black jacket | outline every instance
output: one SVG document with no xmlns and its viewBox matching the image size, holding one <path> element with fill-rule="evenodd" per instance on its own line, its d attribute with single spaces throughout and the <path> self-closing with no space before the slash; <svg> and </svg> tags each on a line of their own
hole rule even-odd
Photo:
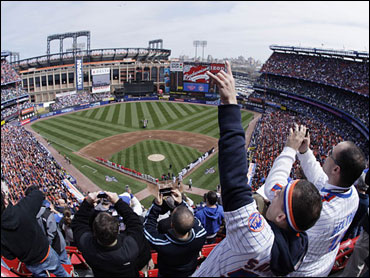
<svg viewBox="0 0 370 278">
<path fill-rule="evenodd" d="M 112 247 L 105 247 L 97 243 L 89 224 L 90 217 L 94 216 L 94 206 L 89 204 L 85 199 L 79 210 L 75 215 L 72 221 L 72 227 L 74 236 L 74 240 L 86 261 L 92 269 L 95 276 L 118 277 L 131 277 L 139 275 L 139 269 L 143 265 L 139 266 L 144 260 L 146 264 L 150 259 L 150 249 L 144 246 L 149 246 L 143 234 L 143 226 L 137 214 L 124 202 L 120 199 L 114 206 L 119 215 L 122 216 L 126 229 L 118 235 L 118 241 L 116 245 Z"/>
<path fill-rule="evenodd" d="M 196 270 L 197 264 L 197 259 L 206 239 L 206 232 L 197 218 L 195 218 L 194 225 L 191 231 L 190 237 L 186 240 L 178 240 L 171 232 L 171 228 L 168 232 L 164 234 L 159 233 L 157 225 L 157 220 L 160 214 L 164 214 L 163 208 L 154 203 L 150 208 L 144 223 L 144 233 L 151 245 L 158 253 L 158 268 L 161 276 L 172 277 L 186 277 L 191 275 Z"/>
<path fill-rule="evenodd" d="M 18 204 L 14 205 L 10 204 L 5 210 L 1 216 L 1 255 L 8 259 L 12 259 L 17 258 L 26 264 L 30 264 L 31 265 L 39 263 L 47 256 L 49 249 L 49 244 L 48 240 L 36 219 L 36 216 L 40 209 L 45 196 L 39 189 L 31 192 L 28 196 L 20 200 Z"/>
</svg>

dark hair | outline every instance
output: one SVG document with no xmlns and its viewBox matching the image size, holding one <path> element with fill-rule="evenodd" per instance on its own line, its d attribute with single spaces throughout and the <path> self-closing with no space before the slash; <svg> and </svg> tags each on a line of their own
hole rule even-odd
<svg viewBox="0 0 370 278">
<path fill-rule="evenodd" d="M 178 234 L 183 235 L 184 235 L 191 230 L 194 224 L 194 216 L 192 212 L 185 206 L 181 205 L 181 206 L 176 207 L 171 216 L 171 221 L 174 229 Z"/>
<path fill-rule="evenodd" d="M 345 148 L 336 155 L 336 161 L 340 167 L 340 182 L 339 186 L 345 187 L 349 187 L 359 178 L 366 166 L 366 160 L 364 155 L 360 148 L 350 141 L 344 141 L 347 143 Z"/>
<path fill-rule="evenodd" d="M 217 196 L 216 192 L 212 191 L 210 191 L 208 192 L 206 197 L 209 204 L 211 205 L 215 205 L 217 201 Z"/>
<path fill-rule="evenodd" d="M 34 185 L 27 187 L 25 191 L 25 195 L 28 196 L 32 191 L 39 190 L 38 186 Z"/>
<path fill-rule="evenodd" d="M 104 212 L 100 212 L 95 218 L 93 222 L 93 231 L 94 235 L 98 240 L 101 244 L 106 245 L 106 246 L 112 244 L 117 238 L 119 230 L 119 224 L 118 220 L 108 213 Z"/>
<path fill-rule="evenodd" d="M 294 219 L 297 226 L 300 230 L 304 231 L 312 227 L 316 222 L 319 219 L 322 207 L 322 203 L 321 196 L 317 188 L 310 182 L 302 179 L 297 182 L 293 192 L 292 205 Z"/>
</svg>

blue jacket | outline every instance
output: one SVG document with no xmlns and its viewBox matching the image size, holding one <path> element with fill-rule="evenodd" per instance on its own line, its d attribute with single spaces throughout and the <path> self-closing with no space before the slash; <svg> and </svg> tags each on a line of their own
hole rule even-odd
<svg viewBox="0 0 370 278">
<path fill-rule="evenodd" d="M 223 208 L 222 206 L 217 204 L 217 207 L 215 208 L 206 207 L 202 208 L 195 213 L 195 215 L 200 221 L 203 226 L 207 232 L 207 236 L 215 234 L 219 230 L 221 225 L 224 218 L 224 213 Z"/>
</svg>

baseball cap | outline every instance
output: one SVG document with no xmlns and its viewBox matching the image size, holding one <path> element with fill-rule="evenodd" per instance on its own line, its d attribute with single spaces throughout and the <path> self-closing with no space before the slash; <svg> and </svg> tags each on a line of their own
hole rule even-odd
<svg viewBox="0 0 370 278">
<path fill-rule="evenodd" d="M 123 201 L 129 205 L 130 205 L 131 197 L 130 193 L 126 192 L 122 193 L 124 194 L 119 195 L 119 198 L 123 200 Z"/>
</svg>

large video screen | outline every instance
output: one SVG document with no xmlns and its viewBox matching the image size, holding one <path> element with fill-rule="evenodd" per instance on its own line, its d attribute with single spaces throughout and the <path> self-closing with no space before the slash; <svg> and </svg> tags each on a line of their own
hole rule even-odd
<svg viewBox="0 0 370 278">
<path fill-rule="evenodd" d="M 218 73 L 221 69 L 225 71 L 225 64 L 195 64 L 190 63 L 188 64 L 184 64 L 183 71 L 183 78 L 184 86 L 183 90 L 187 92 L 203 92 L 208 93 L 210 89 L 209 84 L 210 79 L 206 73 L 208 71 L 214 74 Z"/>
<path fill-rule="evenodd" d="M 98 69 L 92 69 L 92 92 L 95 93 L 107 92 L 110 91 L 110 68 L 100 68 Z"/>
</svg>

